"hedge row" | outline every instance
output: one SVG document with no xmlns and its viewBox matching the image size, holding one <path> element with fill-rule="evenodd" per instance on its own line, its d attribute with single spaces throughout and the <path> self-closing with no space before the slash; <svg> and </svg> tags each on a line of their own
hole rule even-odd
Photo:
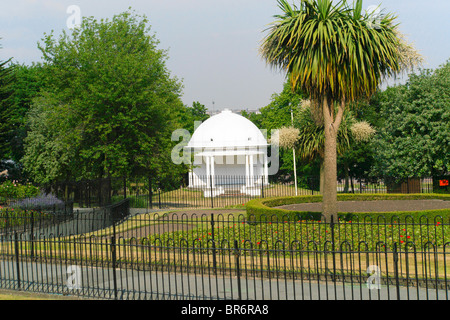
<svg viewBox="0 0 450 320">
<path fill-rule="evenodd" d="M 321 212 L 297 211 L 275 208 L 280 206 L 293 204 L 322 202 L 322 196 L 305 196 L 257 199 L 249 201 L 246 205 L 247 219 L 255 222 L 260 221 L 270 220 L 287 221 L 312 220 L 321 221 L 323 218 Z M 346 221 L 393 221 L 397 219 L 408 219 L 417 222 L 422 222 L 426 221 L 431 222 L 435 220 L 450 219 L 450 209 L 438 209 L 436 210 L 408 211 L 357 213 L 342 212 L 338 213 L 338 219 Z M 366 201 L 389 200 L 441 200 L 450 201 L 450 194 L 337 194 L 338 201 Z"/>
</svg>

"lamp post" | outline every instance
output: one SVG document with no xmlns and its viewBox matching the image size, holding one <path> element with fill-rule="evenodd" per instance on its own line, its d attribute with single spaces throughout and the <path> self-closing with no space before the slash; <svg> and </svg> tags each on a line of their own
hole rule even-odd
<svg viewBox="0 0 450 320">
<path fill-rule="evenodd" d="M 295 190 L 295 195 L 298 196 L 297 178 L 296 165 L 295 146 L 293 149 L 293 158 L 294 172 Z M 293 110 L 291 105 L 291 119 L 292 127 L 294 126 L 293 119 Z"/>
</svg>

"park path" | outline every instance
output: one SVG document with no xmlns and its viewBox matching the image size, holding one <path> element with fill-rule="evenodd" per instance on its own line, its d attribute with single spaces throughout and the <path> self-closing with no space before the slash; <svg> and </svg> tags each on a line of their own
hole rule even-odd
<svg viewBox="0 0 450 320">
<path fill-rule="evenodd" d="M 382 285 L 379 289 L 369 289 L 366 284 L 340 284 L 330 281 L 287 280 L 282 278 L 273 279 L 248 277 L 243 274 L 238 278 L 234 273 L 227 275 L 215 275 L 210 272 L 204 273 L 194 273 L 127 270 L 85 266 L 69 266 L 65 264 L 56 264 L 20 261 L 18 265 L 15 261 L 0 260 L 0 288 L 26 291 L 79 296 L 101 299 L 142 300 L 301 300 L 397 300 L 399 296 L 401 300 L 447 300 L 449 296 L 449 291 L 421 288 L 412 288 L 400 287 L 399 291 L 393 286 Z M 18 282 L 17 272 L 21 274 Z"/>
</svg>

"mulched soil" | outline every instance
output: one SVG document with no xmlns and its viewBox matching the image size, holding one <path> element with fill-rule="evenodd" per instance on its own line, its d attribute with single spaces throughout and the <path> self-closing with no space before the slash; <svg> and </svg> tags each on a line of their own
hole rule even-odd
<svg viewBox="0 0 450 320">
<path fill-rule="evenodd" d="M 381 212 L 404 211 L 415 211 L 426 210 L 445 209 L 450 208 L 450 201 L 436 200 L 382 200 L 378 201 L 344 201 L 338 202 L 338 212 Z M 322 203 L 305 203 L 301 204 L 295 204 L 276 207 L 283 209 L 297 211 L 321 212 L 322 208 Z"/>
</svg>

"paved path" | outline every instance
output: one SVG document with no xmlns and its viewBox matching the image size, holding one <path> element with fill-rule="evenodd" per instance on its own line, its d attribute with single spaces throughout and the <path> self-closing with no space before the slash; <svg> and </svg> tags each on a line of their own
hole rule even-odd
<svg viewBox="0 0 450 320">
<path fill-rule="evenodd" d="M 114 299 L 117 293 L 117 298 L 126 300 L 145 299 L 160 300 L 164 299 L 199 300 L 350 300 L 397 300 L 397 291 L 395 286 L 383 286 L 379 289 L 369 290 L 365 284 L 359 285 L 344 285 L 331 282 L 322 282 L 278 279 L 262 279 L 247 277 L 243 274 L 239 281 L 235 274 L 220 276 L 215 276 L 211 274 L 190 274 L 173 272 L 141 271 L 116 269 L 115 276 L 112 268 L 88 267 L 84 266 L 72 267 L 62 264 L 52 264 L 25 262 L 19 263 L 20 285 L 17 279 L 17 264 L 13 261 L 0 261 L 0 288 L 7 289 L 17 289 L 47 293 L 64 294 L 86 296 L 102 299 Z M 399 292 L 401 300 L 447 300 L 449 296 L 449 291 L 431 289 L 401 288 Z M 113 290 L 115 282 L 118 291 Z"/>
</svg>

